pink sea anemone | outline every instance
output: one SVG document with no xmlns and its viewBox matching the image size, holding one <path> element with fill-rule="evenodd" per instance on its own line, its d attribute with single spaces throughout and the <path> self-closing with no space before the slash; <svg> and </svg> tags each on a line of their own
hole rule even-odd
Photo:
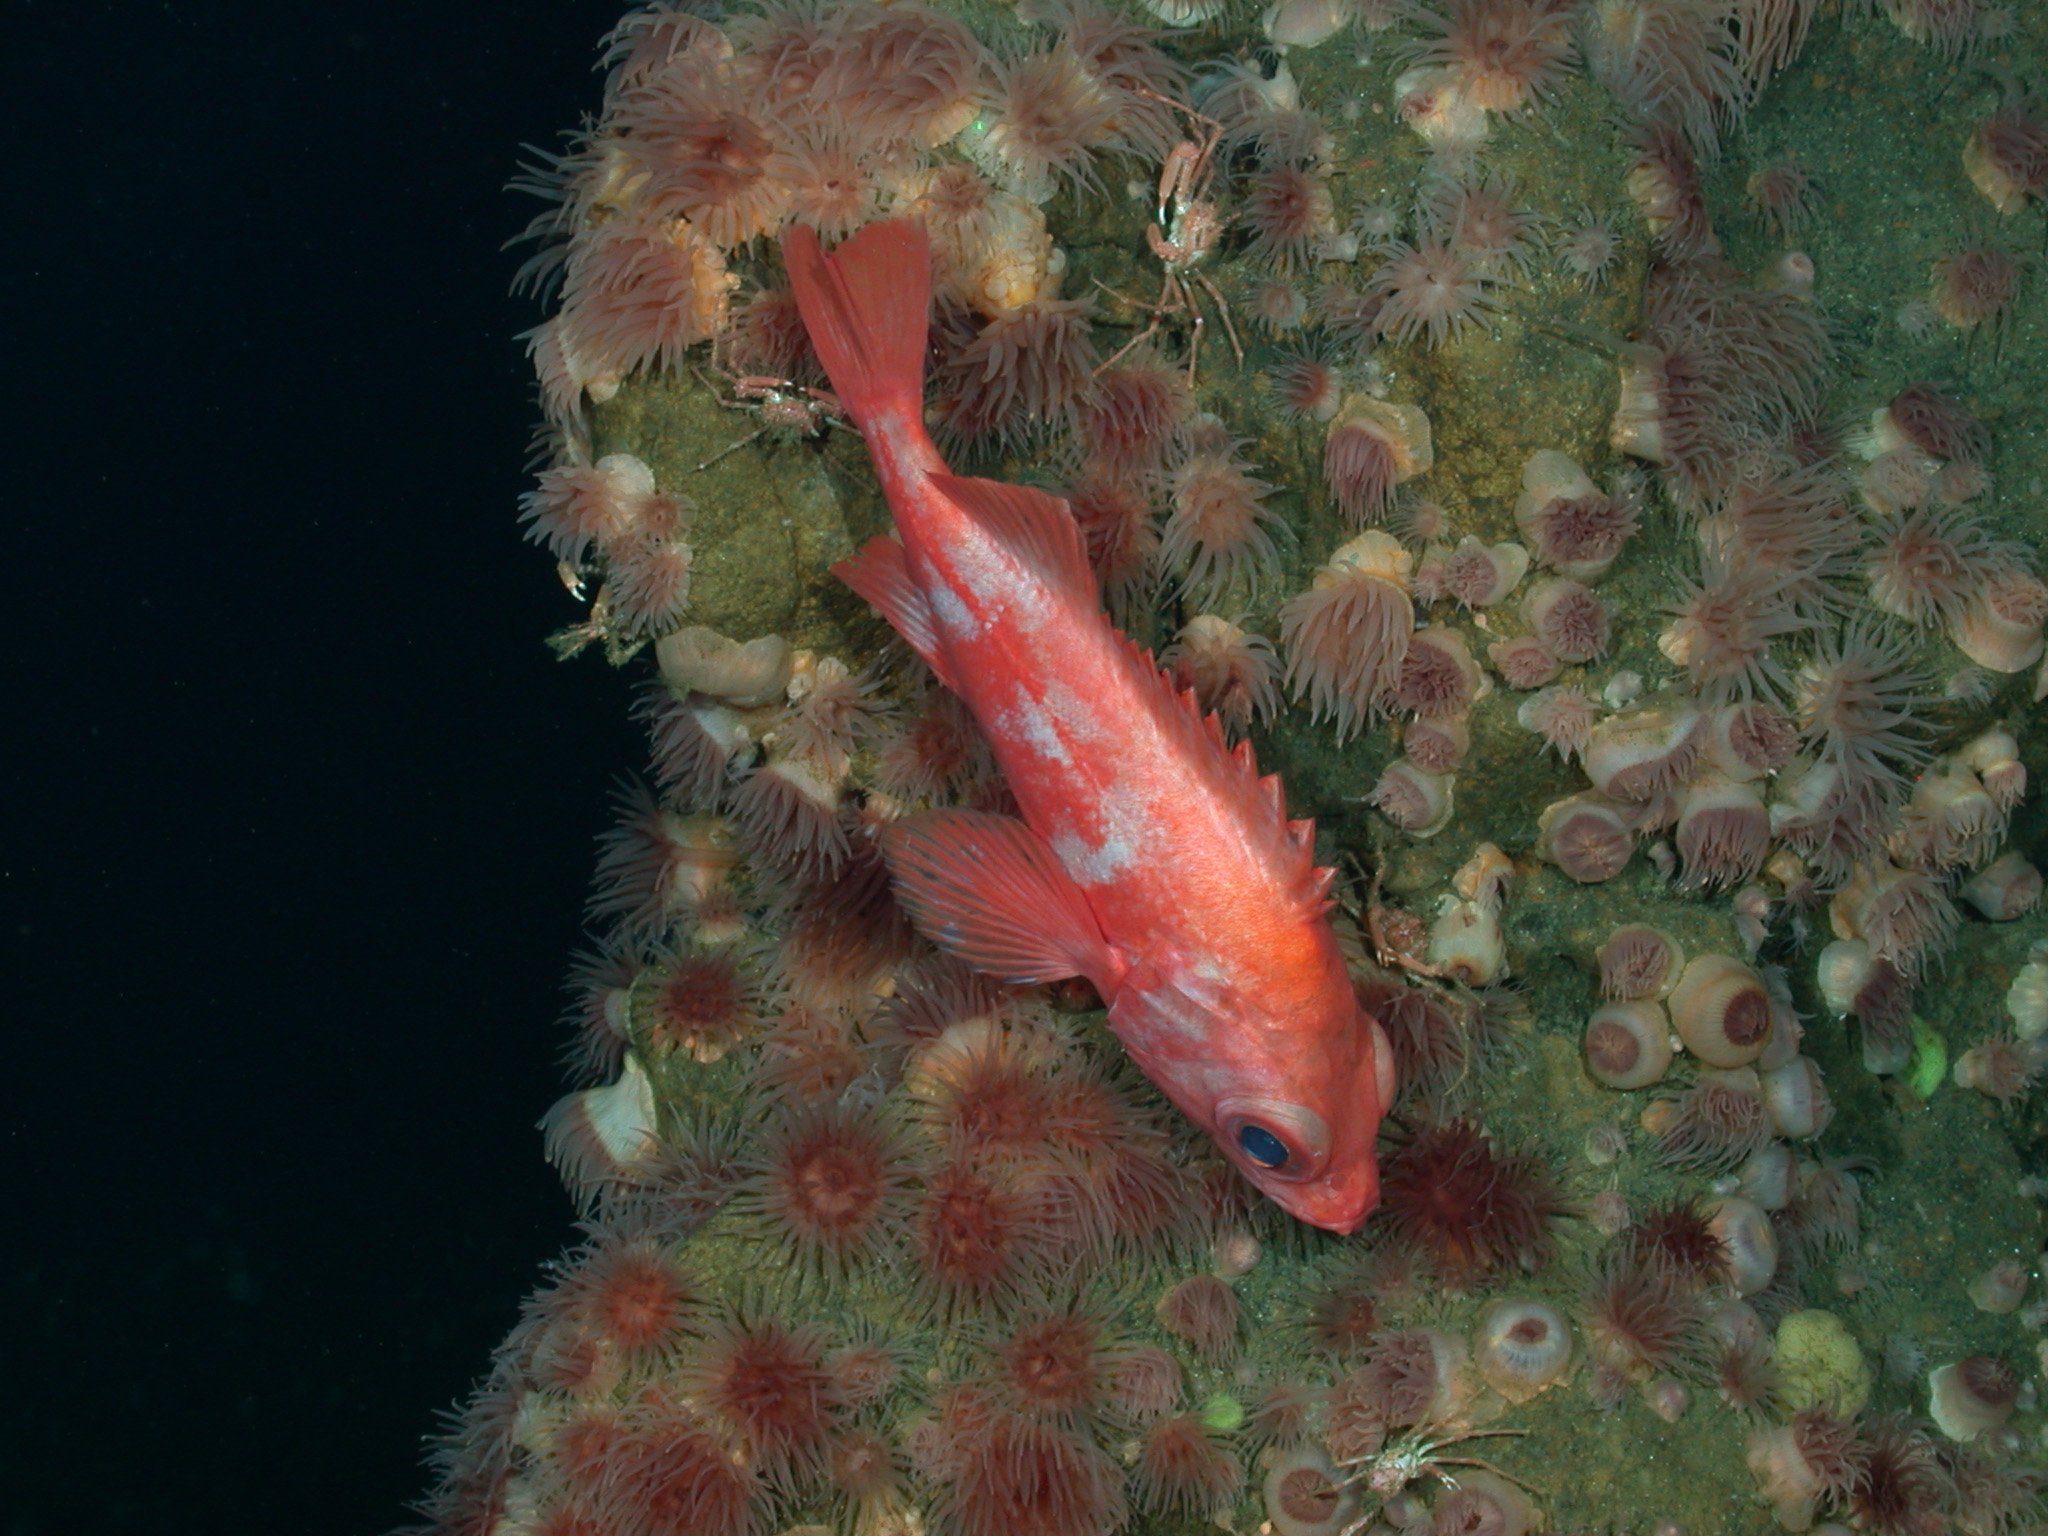
<svg viewBox="0 0 2048 1536">
<path fill-rule="evenodd" d="M 768 1234 L 800 1273 L 838 1277 L 894 1249 L 905 1227 L 910 1168 L 903 1136 L 878 1115 L 829 1104 L 812 1110 L 783 1111 L 762 1141 L 745 1156 L 743 1180 L 731 1203 L 736 1216 Z"/>
<path fill-rule="evenodd" d="M 1521 703 L 1516 714 L 1517 724 L 1542 736 L 1546 748 L 1556 753 L 1561 760 L 1570 761 L 1581 756 L 1590 742 L 1592 729 L 1601 714 L 1600 705 L 1580 688 L 1545 687 Z"/>
<path fill-rule="evenodd" d="M 1605 653 L 1611 633 L 1611 616 L 1607 606 L 1584 585 L 1564 577 L 1551 577 L 1533 584 L 1522 603 L 1523 618 L 1548 650 L 1564 662 L 1576 664 L 1591 662 Z"/>
<path fill-rule="evenodd" d="M 1913 638 L 1860 619 L 1823 636 L 1794 679 L 1792 704 L 1804 741 L 1851 779 L 1884 784 L 1900 783 L 1929 758 L 1928 742 L 1935 728 L 1927 716 L 1940 697 L 1934 677 L 1916 663 Z"/>
<path fill-rule="evenodd" d="M 1937 260 L 1931 268 L 1928 301 L 1939 316 L 1951 325 L 1963 330 L 2002 323 L 2018 297 L 2022 276 L 2020 261 L 2002 247 L 1989 243 L 1976 243 L 1961 248 Z"/>
<path fill-rule="evenodd" d="M 1635 848 L 1635 829 L 1629 808 L 1596 794 L 1579 794 L 1546 806 L 1538 822 L 1537 853 L 1570 879 L 1583 885 L 1611 880 L 1625 868 Z"/>
<path fill-rule="evenodd" d="M 972 450 L 1017 449 L 1074 426 L 1081 406 L 1091 392 L 1098 356 L 1089 331 L 1094 309 L 1089 301 L 1040 298 L 989 321 L 935 372 L 932 389 L 942 437 L 950 444 Z"/>
<path fill-rule="evenodd" d="M 1272 531 L 1283 520 L 1264 500 L 1273 487 L 1257 477 L 1236 457 L 1234 443 L 1223 452 L 1193 454 L 1172 473 L 1169 495 L 1170 509 L 1161 533 L 1160 560 L 1167 568 L 1182 570 L 1181 591 L 1198 607 L 1212 606 L 1227 596 L 1246 602 L 1277 572 L 1279 553 Z"/>
<path fill-rule="evenodd" d="M 1593 581 L 1606 571 L 1636 532 L 1639 519 L 1636 507 L 1599 489 L 1576 463 L 1562 453 L 1544 449 L 1531 456 L 1522 473 L 1523 492 L 1515 507 L 1516 523 L 1534 560 L 1578 581 Z"/>
<path fill-rule="evenodd" d="M 1746 785 L 1708 777 L 1691 783 L 1681 792 L 1675 840 L 1683 870 L 1681 885 L 1686 888 L 1729 889 L 1753 878 L 1761 868 L 1771 837 L 1769 814 L 1761 798 Z"/>
<path fill-rule="evenodd" d="M 1206 1359 L 1219 1362 L 1236 1354 L 1242 1322 L 1242 1306 L 1227 1282 L 1212 1274 L 1200 1274 L 1187 1277 L 1169 1289 L 1154 1308 L 1162 1326 Z"/>
<path fill-rule="evenodd" d="M 726 342 L 733 367 L 742 373 L 821 386 L 825 378 L 813 350 L 791 290 L 781 284 L 761 287 L 733 315 Z"/>
<path fill-rule="evenodd" d="M 1331 346 L 1318 346 L 1282 357 L 1266 375 L 1276 406 L 1285 417 L 1297 421 L 1329 422 L 1338 412 L 1345 391 L 1345 373 Z"/>
<path fill-rule="evenodd" d="M 1612 1248 L 1596 1268 L 1585 1294 L 1581 1320 L 1593 1360 L 1629 1380 L 1646 1380 L 1661 1370 L 1693 1375 L 1705 1358 L 1704 1308 L 1693 1290 L 1670 1272 L 1626 1250 Z"/>
<path fill-rule="evenodd" d="M 1736 34 L 1726 25 L 1726 12 L 1680 0 L 1611 0 L 1598 7 L 1587 36 L 1587 54 L 1592 73 L 1638 121 L 1676 128 L 1702 154 L 1713 154 L 1720 130 L 1738 116 L 1751 94 L 1738 59 Z"/>
<path fill-rule="evenodd" d="M 703 1344 L 682 1359 L 674 1376 L 679 1389 L 748 1450 L 748 1460 L 772 1486 L 790 1490 L 822 1471 L 831 1433 L 842 1412 L 824 1362 L 827 1341 L 822 1328 L 731 1308 L 705 1326 Z"/>
<path fill-rule="evenodd" d="M 1478 257 L 1439 239 L 1426 236 L 1415 244 L 1397 240 L 1389 243 L 1384 261 L 1373 273 L 1365 293 L 1380 303 L 1376 325 L 1381 334 L 1407 344 L 1423 339 L 1433 348 L 1480 324 L 1502 305 L 1495 291 L 1495 281 Z"/>
<path fill-rule="evenodd" d="M 839 22 L 837 44 L 811 91 L 802 93 L 811 103 L 843 122 L 853 134 L 873 143 L 927 148 L 955 135 L 971 118 L 990 63 L 988 53 L 962 23 L 919 5 L 850 7 Z"/>
<path fill-rule="evenodd" d="M 1757 1073 L 1746 1067 L 1700 1072 L 1692 1083 L 1674 1096 L 1657 1101 L 1644 1123 L 1657 1137 L 1658 1157 L 1671 1166 L 1719 1172 L 1730 1170 L 1771 1140 L 1773 1129 L 1764 1105 Z"/>
<path fill-rule="evenodd" d="M 1118 102 L 1099 87 L 1072 50 L 1058 45 L 1005 60 L 997 66 L 984 129 L 974 147 L 977 160 L 1033 203 L 1046 201 L 1060 185 L 1087 189 L 1099 185 L 1093 162 L 1096 154 L 1114 140 Z"/>
<path fill-rule="evenodd" d="M 1418 406 L 1387 403 L 1360 395 L 1344 406 L 1325 438 L 1322 469 L 1326 487 L 1352 527 L 1361 527 L 1380 522 L 1392 506 L 1395 487 L 1427 471 L 1434 459 L 1429 419 Z"/>
<path fill-rule="evenodd" d="M 730 295 L 739 282 L 700 230 L 689 224 L 617 220 L 572 245 L 564 271 L 561 311 L 551 335 L 561 354 L 561 364 L 581 389 L 600 401 L 615 392 L 619 381 L 644 366 L 674 370 L 689 347 L 721 332 L 728 319 Z"/>
<path fill-rule="evenodd" d="M 1887 425 L 1907 443 L 1929 457 L 1940 460 L 1981 462 L 1990 450 L 1990 432 L 1968 408 L 1931 383 L 1922 382 L 1907 386 L 1892 397 L 1883 414 Z"/>
<path fill-rule="evenodd" d="M 728 251 L 776 230 L 786 210 L 788 190 L 773 171 L 786 131 L 772 105 L 706 70 L 668 71 L 615 103 L 610 124 L 631 165 L 645 178 L 636 199 L 643 216 L 664 220 L 684 218 L 717 248 Z"/>
<path fill-rule="evenodd" d="M 1133 1490 L 1139 1507 L 1163 1515 L 1206 1516 L 1236 1501 L 1244 1479 L 1242 1463 L 1217 1434 L 1195 1415 L 1185 1414 L 1159 1420 L 1144 1432 L 1133 1474 Z"/>
<path fill-rule="evenodd" d="M 1868 8 L 1880 9 L 1901 33 L 1913 41 L 1951 58 L 1966 53 L 1975 46 L 1986 29 L 1988 10 L 1985 0 L 1868 0 Z"/>
<path fill-rule="evenodd" d="M 1462 713 L 1476 695 L 1482 677 L 1460 633 L 1444 626 L 1433 625 L 1413 633 L 1396 681 L 1391 700 L 1401 709 L 1420 716 L 1441 717 Z"/>
<path fill-rule="evenodd" d="M 1588 290 L 1598 291 L 1604 287 L 1620 253 L 1620 243 L 1610 218 L 1584 213 L 1573 226 L 1561 232 L 1555 247 L 1555 254 L 1560 265 Z"/>
<path fill-rule="evenodd" d="M 1509 640 L 1495 642 L 1488 646 L 1488 657 L 1506 685 L 1515 689 L 1538 689 L 1553 681 L 1560 671 L 1560 661 L 1536 636 L 1518 636 Z"/>
<path fill-rule="evenodd" d="M 1383 1199 L 1381 1219 L 1391 1235 L 1429 1254 L 1446 1288 L 1467 1291 L 1491 1273 L 1511 1267 L 1538 1269 L 1554 1250 L 1553 1220 L 1567 1209 L 1548 1163 L 1530 1152 L 1510 1150 L 1467 1121 L 1452 1121 L 1418 1129 L 1412 1138 L 1389 1153 L 1382 1164 Z"/>
<path fill-rule="evenodd" d="M 1790 599 L 1787 579 L 1778 573 L 1746 563 L 1739 552 L 1720 540 L 1702 539 L 1696 577 L 1680 576 L 1682 594 L 1670 610 L 1673 618 L 1658 640 L 1665 657 L 1684 669 L 1690 688 L 1705 700 L 1782 696 L 1787 686 L 1786 672 L 1775 651 L 1775 643 L 1809 627 Z"/>
<path fill-rule="evenodd" d="M 1096 373 L 1093 386 L 1079 406 L 1080 433 L 1087 452 L 1107 474 L 1122 478 L 1161 471 L 1172 454 L 1185 447 L 1196 404 L 1183 367 L 1171 365 L 1147 347 L 1131 351 L 1114 364 Z"/>
<path fill-rule="evenodd" d="M 837 871 L 849 855 L 850 841 L 838 815 L 842 790 L 838 776 L 813 758 L 789 756 L 771 759 L 741 782 L 730 801 L 739 846 L 752 860 L 800 884 L 828 877 Z"/>
<path fill-rule="evenodd" d="M 1468 534 L 1444 560 L 1441 573 L 1441 594 L 1456 601 L 1462 608 L 1485 609 L 1503 602 L 1526 574 L 1530 556 L 1520 544 L 1505 542 L 1491 546 Z"/>
<path fill-rule="evenodd" d="M 1424 43 L 1414 56 L 1417 64 L 1442 68 L 1459 94 L 1474 105 L 1491 112 L 1512 112 L 1553 98 L 1576 64 L 1573 24 L 1575 7 L 1570 0 L 1448 0 L 1445 12 L 1422 9 L 1417 18 L 1424 31 Z"/>
<path fill-rule="evenodd" d="M 1973 182 L 2002 215 L 2013 215 L 2031 201 L 2040 201 L 2048 190 L 2048 117 L 2038 94 L 2023 90 L 2010 91 L 1997 110 L 1978 124 L 1964 150 L 1964 165 Z"/>
<path fill-rule="evenodd" d="M 1615 447 L 1666 468 L 1665 487 L 1684 509 L 1694 510 L 1733 482 L 1754 441 L 1780 439 L 1815 417 L 1821 400 L 1828 343 L 1811 305 L 1786 294 L 1761 292 L 1744 286 L 1719 262 L 1699 261 L 1654 268 L 1644 288 L 1646 324 L 1622 359 L 1622 396 L 1610 436 Z"/>
<path fill-rule="evenodd" d="M 1496 172 L 1437 182 L 1427 190 L 1422 206 L 1423 225 L 1433 234 L 1477 258 L 1486 269 L 1501 277 L 1513 271 L 1526 277 L 1532 270 L 1544 221 L 1539 214 L 1518 206 L 1514 183 Z"/>
<path fill-rule="evenodd" d="M 772 173 L 787 189 L 787 218 L 816 230 L 827 241 L 845 238 L 873 216 L 881 203 L 871 152 L 847 125 L 833 120 L 813 118 L 784 140 L 771 162 Z"/>
<path fill-rule="evenodd" d="M 1875 535 L 1864 556 L 1864 567 L 1873 602 L 1886 612 L 1922 627 L 1953 625 L 1961 620 L 1970 602 L 1995 563 L 1996 549 L 1976 514 L 1965 508 L 1938 504 L 1929 508 L 1874 509 L 1866 519 Z"/>
<path fill-rule="evenodd" d="M 1721 244 L 1713 229 L 1695 152 L 1678 130 L 1663 124 L 1640 129 L 1633 138 L 1634 157 L 1624 184 L 1660 252 L 1684 261 L 1717 254 Z"/>
<path fill-rule="evenodd" d="M 1811 174 L 1797 160 L 1781 159 L 1761 167 L 1750 176 L 1746 189 L 1748 205 L 1779 240 L 1788 240 L 1812 218 L 1818 200 Z"/>
<path fill-rule="evenodd" d="M 1291 164 L 1254 172 L 1247 182 L 1240 216 L 1252 235 L 1245 252 L 1254 261 L 1284 275 L 1300 271 L 1314 264 L 1320 245 L 1335 234 L 1333 198 L 1326 177 Z"/>
<path fill-rule="evenodd" d="M 1279 657 L 1270 640 L 1211 614 L 1200 614 L 1191 619 L 1160 654 L 1160 663 L 1179 686 L 1193 690 L 1203 709 L 1215 713 L 1232 732 L 1241 733 L 1256 719 L 1269 723 L 1280 705 L 1277 684 Z"/>
<path fill-rule="evenodd" d="M 1314 718 L 1334 720 L 1340 740 L 1355 734 L 1385 709 L 1406 654 L 1414 619 L 1408 581 L 1411 559 L 1392 536 L 1372 530 L 1342 546 L 1317 573 L 1310 589 L 1289 599 L 1279 612 L 1282 651 L 1286 659 L 1285 681 L 1296 699 L 1308 698 Z"/>
</svg>

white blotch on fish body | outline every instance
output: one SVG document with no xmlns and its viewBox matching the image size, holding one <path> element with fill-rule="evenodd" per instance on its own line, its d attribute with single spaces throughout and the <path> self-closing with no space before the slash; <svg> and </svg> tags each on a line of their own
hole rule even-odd
<svg viewBox="0 0 2048 1536">
<path fill-rule="evenodd" d="M 1023 744 L 1044 760 L 1061 765 L 1070 765 L 1071 758 L 1047 708 L 1025 688 L 1019 686 L 1015 705 L 998 716 L 996 723 L 1000 731 Z"/>
<path fill-rule="evenodd" d="M 955 640 L 972 639 L 981 634 L 986 626 L 952 588 L 943 582 L 933 584 L 930 595 L 931 608 L 939 627 Z"/>
</svg>

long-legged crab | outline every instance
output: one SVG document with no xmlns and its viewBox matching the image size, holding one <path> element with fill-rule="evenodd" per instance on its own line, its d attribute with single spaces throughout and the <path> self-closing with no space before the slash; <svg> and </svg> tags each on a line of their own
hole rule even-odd
<svg viewBox="0 0 2048 1536">
<path fill-rule="evenodd" d="M 1158 185 L 1155 222 L 1146 229 L 1147 244 L 1163 266 L 1160 292 L 1149 308 L 1149 322 L 1100 366 L 1105 369 L 1157 333 L 1170 316 L 1185 316 L 1190 328 L 1187 365 L 1190 384 L 1194 380 L 1200 347 L 1207 323 L 1199 295 L 1208 295 L 1240 367 L 1245 353 L 1233 325 L 1226 296 L 1199 267 L 1214 247 L 1227 220 L 1212 198 L 1216 154 L 1222 131 L 1219 123 L 1190 112 L 1189 117 L 1202 127 L 1199 142 L 1185 138 L 1167 154 Z M 1106 289 L 1131 304 L 1140 302 Z"/>
<path fill-rule="evenodd" d="M 1346 1474 L 1337 1485 L 1341 1488 L 1361 1486 L 1384 1501 L 1422 1477 L 1433 1477 L 1451 1489 L 1457 1486 L 1456 1468 L 1481 1469 L 1523 1488 L 1528 1485 L 1483 1458 L 1439 1455 L 1447 1447 L 1482 1438 L 1517 1437 L 1527 1432 L 1516 1429 L 1437 1431 L 1423 1425 L 1384 1445 L 1376 1454 L 1338 1464 Z M 1369 1516 L 1354 1523 L 1342 1536 L 1351 1536 L 1372 1522 Z"/>
<path fill-rule="evenodd" d="M 749 411 L 758 414 L 761 424 L 756 430 L 731 443 L 694 467 L 699 473 L 770 432 L 783 431 L 796 438 L 816 437 L 831 427 L 844 427 L 843 410 L 835 395 L 788 380 L 758 375 L 743 375 L 730 380 L 734 398 L 727 399 L 715 383 L 700 370 L 693 370 L 719 405 L 725 409 Z"/>
</svg>

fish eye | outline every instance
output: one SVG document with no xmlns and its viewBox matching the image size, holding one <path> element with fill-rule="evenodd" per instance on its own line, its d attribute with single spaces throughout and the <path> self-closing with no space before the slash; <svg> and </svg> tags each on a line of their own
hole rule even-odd
<svg viewBox="0 0 2048 1536">
<path fill-rule="evenodd" d="M 1269 1129 L 1254 1122 L 1247 1122 L 1240 1126 L 1237 1137 L 1241 1148 L 1256 1165 L 1269 1170 L 1279 1170 L 1287 1164 L 1290 1154 L 1286 1144 Z"/>
</svg>

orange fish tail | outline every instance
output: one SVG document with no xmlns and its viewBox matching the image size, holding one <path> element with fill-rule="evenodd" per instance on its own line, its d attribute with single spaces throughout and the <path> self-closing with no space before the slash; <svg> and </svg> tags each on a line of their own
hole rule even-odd
<svg viewBox="0 0 2048 1536">
<path fill-rule="evenodd" d="M 840 402 L 860 428 L 890 416 L 920 417 L 930 295 L 929 243 L 925 228 L 915 220 L 898 218 L 871 224 L 827 254 L 813 229 L 794 224 L 782 239 L 784 261 L 803 322 Z"/>
</svg>

